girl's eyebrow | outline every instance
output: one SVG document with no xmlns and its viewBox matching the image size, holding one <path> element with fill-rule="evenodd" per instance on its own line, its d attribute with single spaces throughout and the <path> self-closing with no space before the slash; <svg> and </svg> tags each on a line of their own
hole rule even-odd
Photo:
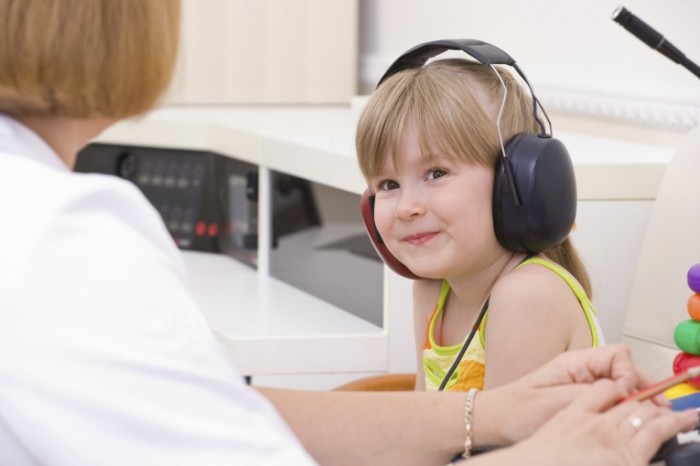
<svg viewBox="0 0 700 466">
<path fill-rule="evenodd" d="M 422 159 L 424 163 L 428 163 L 449 162 L 454 158 L 445 154 L 428 152 L 428 153 L 423 154 Z"/>
</svg>

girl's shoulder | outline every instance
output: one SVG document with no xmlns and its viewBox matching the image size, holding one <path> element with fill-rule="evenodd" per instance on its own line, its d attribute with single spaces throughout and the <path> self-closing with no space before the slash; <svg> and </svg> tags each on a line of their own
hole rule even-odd
<svg viewBox="0 0 700 466">
<path fill-rule="evenodd" d="M 492 297 L 499 301 L 514 302 L 542 302 L 561 299 L 572 295 L 570 282 L 575 280 L 563 267 L 542 256 L 537 256 L 523 262 L 499 278 L 494 285 L 492 291 Z"/>
</svg>

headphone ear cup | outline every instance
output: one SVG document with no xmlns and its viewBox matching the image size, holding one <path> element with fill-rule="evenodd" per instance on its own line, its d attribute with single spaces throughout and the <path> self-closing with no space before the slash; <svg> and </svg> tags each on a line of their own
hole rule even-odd
<svg viewBox="0 0 700 466">
<path fill-rule="evenodd" d="M 531 133 L 521 133 L 513 137 L 505 147 L 506 158 L 501 157 L 496 169 L 493 197 L 493 207 L 494 229 L 498 240 L 506 248 L 513 251 L 536 253 L 544 252 L 563 242 L 572 230 L 576 215 L 577 197 L 575 176 L 572 161 L 564 144 L 556 139 Z M 515 188 L 520 205 L 516 205 L 514 194 L 505 169 L 504 163 L 510 164 Z"/>
<path fill-rule="evenodd" d="M 374 219 L 374 196 L 370 194 L 370 190 L 366 190 L 361 197 L 361 212 L 363 221 L 365 228 L 374 248 L 382 260 L 386 264 L 395 272 L 407 278 L 414 279 L 422 278 L 414 274 L 401 262 L 393 256 L 384 243 L 376 227 Z"/>
</svg>

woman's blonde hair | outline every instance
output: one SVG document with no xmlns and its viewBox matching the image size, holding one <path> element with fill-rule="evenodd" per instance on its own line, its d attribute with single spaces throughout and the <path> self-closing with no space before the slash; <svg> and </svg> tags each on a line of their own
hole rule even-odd
<svg viewBox="0 0 700 466">
<path fill-rule="evenodd" d="M 398 158 L 398 147 L 402 133 L 408 121 L 415 125 L 423 154 L 429 155 L 428 147 L 436 147 L 441 153 L 454 156 L 468 163 L 476 163 L 496 168 L 502 153 L 496 123 L 499 108 L 503 99 L 503 85 L 497 76 L 503 80 L 508 92 L 500 122 L 501 133 L 505 144 L 515 134 L 539 131 L 533 112 L 531 96 L 506 68 L 498 67 L 498 75 L 491 67 L 463 59 L 444 59 L 434 61 L 420 68 L 409 68 L 387 78 L 371 96 L 359 120 L 356 135 L 356 148 L 359 165 L 364 176 L 368 181 L 379 173 L 386 157 L 391 157 L 396 167 Z M 561 265 L 574 275 L 590 297 L 591 289 L 587 272 L 568 237 L 562 244 L 546 252 L 547 256 Z"/>
<path fill-rule="evenodd" d="M 140 114 L 153 107 L 169 86 L 176 64 L 180 27 L 180 0 L 0 0 L 0 111 L 16 115 L 45 115 L 81 118 L 96 116 L 122 118 Z"/>
</svg>

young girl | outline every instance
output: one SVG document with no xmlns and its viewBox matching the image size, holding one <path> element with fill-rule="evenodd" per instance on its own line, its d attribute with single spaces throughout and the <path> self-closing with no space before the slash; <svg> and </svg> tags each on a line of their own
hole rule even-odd
<svg viewBox="0 0 700 466">
<path fill-rule="evenodd" d="M 414 323 L 419 362 L 416 389 L 468 390 L 495 387 L 518 378 L 562 352 L 602 344 L 602 336 L 590 299 L 589 279 L 569 239 L 545 253 L 532 256 L 506 249 L 497 239 L 493 226 L 492 201 L 496 166 L 502 154 L 497 124 L 500 106 L 504 105 L 499 124 L 504 143 L 516 133 L 536 133 L 537 126 L 532 109 L 532 96 L 521 87 L 505 67 L 498 67 L 498 76 L 492 67 L 466 60 L 451 58 L 400 71 L 386 78 L 371 97 L 359 121 L 356 142 L 359 164 L 374 197 L 374 222 L 388 250 L 420 279 L 414 282 Z M 469 343 L 459 362 L 455 361 L 465 343 Z M 508 94 L 504 102 L 504 85 Z"/>
</svg>

